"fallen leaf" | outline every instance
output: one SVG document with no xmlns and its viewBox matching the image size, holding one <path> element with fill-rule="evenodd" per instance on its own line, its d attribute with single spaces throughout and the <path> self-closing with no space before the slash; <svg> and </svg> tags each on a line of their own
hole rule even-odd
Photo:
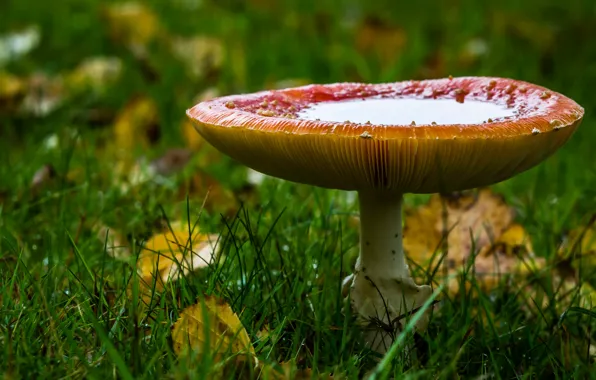
<svg viewBox="0 0 596 380">
<path fill-rule="evenodd" d="M 137 269 L 145 285 L 152 289 L 154 280 L 157 290 L 162 290 L 166 282 L 177 281 L 180 277 L 188 275 L 195 270 L 209 266 L 213 261 L 217 253 L 217 235 L 211 234 L 207 235 L 198 233 L 189 234 L 188 227 L 180 223 L 176 229 L 155 235 L 149 239 L 145 245 L 137 263 Z"/>
<path fill-rule="evenodd" d="M 162 176 L 170 176 L 179 172 L 184 169 L 191 159 L 193 154 L 193 152 L 187 149 L 181 148 L 173 148 L 168 150 L 160 157 L 151 161 L 149 165 L 155 174 Z"/>
<path fill-rule="evenodd" d="M 217 38 L 206 36 L 196 36 L 191 38 L 177 37 L 172 38 L 171 43 L 171 48 L 173 56 L 183 62 L 187 69 L 189 75 L 195 78 L 205 78 L 211 73 L 220 69 L 224 60 L 224 47 L 221 41 Z"/>
<path fill-rule="evenodd" d="M 56 177 L 57 174 L 55 168 L 50 164 L 46 164 L 36 171 L 32 179 L 30 186 L 30 190 L 34 193 L 38 192 L 40 190 Z"/>
<path fill-rule="evenodd" d="M 261 185 L 264 180 L 268 176 L 262 173 L 248 167 L 247 172 L 247 181 L 250 185 L 255 186 Z"/>
<path fill-rule="evenodd" d="M 115 42 L 122 44 L 128 47 L 135 53 L 144 52 L 148 44 L 150 43 L 162 32 L 158 17 L 147 5 L 139 2 L 125 2 L 123 3 L 114 3 L 104 8 L 104 16 L 106 20 L 110 36 Z"/>
<path fill-rule="evenodd" d="M 484 39 L 480 38 L 473 38 L 465 43 L 462 48 L 459 54 L 459 61 L 460 65 L 464 67 L 468 67 L 478 62 L 482 57 L 486 56 L 489 52 L 489 48 L 487 43 Z"/>
<path fill-rule="evenodd" d="M 180 172 L 185 168 L 192 158 L 193 152 L 184 148 L 171 148 L 161 156 L 149 162 L 143 157 L 139 158 L 128 170 L 127 159 L 122 160 L 116 165 L 113 178 L 123 193 L 127 192 L 131 189 L 147 183 L 151 181 L 158 184 L 176 184 L 168 178 Z"/>
<path fill-rule="evenodd" d="M 442 258 L 442 268 L 437 271 L 438 276 L 445 274 L 452 277 L 448 285 L 449 293 L 454 294 L 459 290 L 460 279 L 454 275 L 463 271 L 469 263 L 470 258 L 474 260 L 472 269 L 481 287 L 490 290 L 498 285 L 502 277 L 517 276 L 525 276 L 545 266 L 545 261 L 534 256 L 530 239 L 521 225 L 513 223 L 514 211 L 504 200 L 487 189 L 481 189 L 476 193 L 470 192 L 448 195 L 432 195 L 427 205 L 406 212 L 403 244 L 408 258 L 422 267 L 434 269 Z M 448 248 L 444 258 L 441 253 L 444 244 Z M 447 234 L 447 242 L 442 238 Z M 442 281 L 440 277 L 433 281 Z"/>
<path fill-rule="evenodd" d="M 531 18 L 527 18 L 512 12 L 496 11 L 492 13 L 492 21 L 491 26 L 494 30 L 493 33 L 510 38 L 513 35 L 521 38 L 544 50 L 554 45 L 556 34 L 556 25 L 538 21 Z"/>
<path fill-rule="evenodd" d="M 236 213 L 239 203 L 234 194 L 231 190 L 224 187 L 214 178 L 201 171 L 197 171 L 191 178 L 187 179 L 186 183 L 180 189 L 178 193 L 178 199 L 184 200 L 188 196 L 195 199 L 205 199 L 205 209 L 211 212 L 221 213 L 225 215 L 232 215 Z"/>
<path fill-rule="evenodd" d="M 127 161 L 131 160 L 135 149 L 140 148 L 148 149 L 157 139 L 159 135 L 159 118 L 157 112 L 157 106 L 153 99 L 144 96 L 140 96 L 132 99 L 127 103 L 117 116 L 113 127 L 114 139 L 114 145 L 121 160 Z"/>
<path fill-rule="evenodd" d="M 259 363 L 247 332 L 236 314 L 226 302 L 213 296 L 204 296 L 200 302 L 183 310 L 179 318 L 173 326 L 172 332 L 173 350 L 178 355 L 192 355 L 193 361 L 200 362 L 203 357 L 213 355 L 214 362 L 222 362 L 224 358 L 232 356 L 236 362 L 251 362 L 256 367 Z"/>
<path fill-rule="evenodd" d="M 41 37 L 39 27 L 35 26 L 30 26 L 22 30 L 11 32 L 0 36 L 0 67 L 8 63 L 8 62 L 17 60 L 28 53 L 40 44 Z"/>
<path fill-rule="evenodd" d="M 108 255 L 109 255 L 115 259 L 124 261 L 128 260 L 132 257 L 131 253 L 130 248 L 126 242 L 126 238 L 116 231 L 104 225 L 102 225 L 97 228 L 97 236 L 100 241 L 105 244 L 105 248 Z"/>
<path fill-rule="evenodd" d="M 279 364 L 277 368 L 271 365 L 263 365 L 261 368 L 260 377 L 264 380 L 311 380 L 316 373 L 310 368 L 298 369 L 294 361 L 287 361 Z M 328 373 L 321 373 L 314 377 L 316 379 L 334 379 L 334 376 Z"/>
<path fill-rule="evenodd" d="M 26 91 L 21 107 L 24 112 L 36 116 L 45 116 L 49 114 L 59 107 L 66 97 L 63 80 L 61 76 L 49 77 L 41 72 L 33 75 L 28 79 Z"/>
<path fill-rule="evenodd" d="M 197 131 L 194 126 L 193 122 L 188 118 L 184 118 L 181 129 L 183 138 L 187 146 L 194 151 L 199 151 L 206 147 L 210 146 L 202 137 Z M 214 87 L 210 87 L 200 93 L 193 99 L 192 104 L 195 104 L 215 98 L 221 95 L 218 89 Z"/>
<path fill-rule="evenodd" d="M 18 77 L 9 73 L 0 70 L 0 111 L 11 111 L 17 108 L 17 106 L 20 102 L 25 94 L 26 86 L 25 81 Z"/>
<path fill-rule="evenodd" d="M 118 80 L 122 72 L 122 63 L 120 59 L 116 57 L 90 57 L 81 62 L 73 71 L 66 76 L 65 80 L 66 84 L 71 92 L 78 93 L 86 91 L 91 91 L 101 93 L 112 84 Z"/>
<path fill-rule="evenodd" d="M 271 90 L 274 89 L 283 89 L 297 87 L 305 86 L 311 84 L 311 80 L 303 78 L 288 78 L 280 80 L 274 81 L 276 80 L 271 80 L 266 83 L 265 89 Z"/>
<path fill-rule="evenodd" d="M 558 257 L 563 260 L 568 260 L 573 268 L 578 269 L 584 266 L 588 268 L 596 269 L 596 216 L 593 216 L 586 226 L 581 226 L 570 231 L 567 235 L 564 242 L 558 250 Z"/>
<path fill-rule="evenodd" d="M 403 28 L 388 24 L 377 18 L 372 18 L 368 17 L 357 28 L 355 41 L 357 50 L 363 55 L 368 56 L 375 56 L 384 68 L 393 66 L 400 57 L 405 48 L 407 40 L 405 32 Z"/>
</svg>

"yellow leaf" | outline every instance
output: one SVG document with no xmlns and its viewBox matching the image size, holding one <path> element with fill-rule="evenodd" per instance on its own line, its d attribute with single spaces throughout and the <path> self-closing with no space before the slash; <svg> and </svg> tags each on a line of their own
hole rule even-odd
<svg viewBox="0 0 596 380">
<path fill-rule="evenodd" d="M 130 249 L 126 241 L 125 237 L 116 231 L 104 225 L 100 225 L 97 229 L 97 236 L 100 241 L 105 245 L 106 253 L 115 259 L 124 261 L 130 259 L 132 255 L 131 254 Z"/>
<path fill-rule="evenodd" d="M 213 355 L 215 363 L 228 356 L 236 355 L 240 360 L 253 361 L 256 366 L 258 361 L 253 347 L 247 332 L 238 317 L 227 303 L 213 296 L 206 296 L 200 302 L 183 310 L 179 318 L 173 326 L 172 337 L 174 352 L 178 355 L 186 355 L 191 352 L 198 363 L 203 357 Z"/>
<path fill-rule="evenodd" d="M 381 63 L 385 67 L 391 67 L 400 57 L 406 45 L 407 40 L 405 32 L 402 28 L 388 25 L 380 20 L 369 18 L 359 25 L 356 34 L 356 46 L 359 52 L 364 55 L 374 55 Z"/>
<path fill-rule="evenodd" d="M 197 199 L 205 200 L 205 209 L 210 212 L 215 212 L 227 215 L 233 215 L 237 210 L 239 203 L 232 191 L 224 187 L 214 178 L 202 172 L 197 172 L 194 176 L 187 180 L 187 183 L 180 190 L 178 194 L 178 199 L 184 200 L 187 196 Z"/>
<path fill-rule="evenodd" d="M 31 192 L 35 193 L 55 179 L 57 175 L 55 168 L 50 164 L 46 164 L 36 171 L 32 179 L 30 186 Z"/>
<path fill-rule="evenodd" d="M 534 19 L 524 17 L 511 12 L 495 11 L 492 15 L 492 21 L 491 26 L 497 34 L 505 35 L 512 34 L 522 38 L 533 44 L 533 45 L 545 50 L 554 45 L 556 35 L 556 29 L 546 23 L 537 21 Z"/>
<path fill-rule="evenodd" d="M 286 361 L 279 364 L 280 369 L 276 369 L 271 365 L 264 365 L 261 367 L 260 378 L 264 380 L 309 380 L 313 378 L 314 372 L 311 368 L 297 369 L 295 363 Z M 317 379 L 334 379 L 334 375 L 326 374 L 320 374 L 314 378 Z"/>
<path fill-rule="evenodd" d="M 589 225 L 579 227 L 570 231 L 566 238 L 565 242 L 560 248 L 557 255 L 564 260 L 569 260 L 573 268 L 578 269 L 582 266 L 587 266 L 591 268 L 596 267 L 596 222 L 592 220 L 587 224 Z"/>
<path fill-rule="evenodd" d="M 142 3 L 132 2 L 128 2 L 111 4 L 104 9 L 104 14 L 111 38 L 117 42 L 134 49 L 141 49 L 146 47 L 160 32 L 161 28 L 158 18 L 152 10 Z"/>
<path fill-rule="evenodd" d="M 301 78 L 288 78 L 277 81 L 273 79 L 268 80 L 265 86 L 265 89 L 282 89 L 296 87 L 304 86 L 312 83 L 311 79 Z"/>
<path fill-rule="evenodd" d="M 86 59 L 82 62 L 70 73 L 65 77 L 66 85 L 74 92 L 82 92 L 88 90 L 100 92 L 119 79 L 122 69 L 122 63 L 119 58 L 111 57 L 92 57 Z"/>
<path fill-rule="evenodd" d="M 197 151 L 210 148 L 210 144 L 207 144 L 206 142 L 195 129 L 194 125 L 190 119 L 184 118 L 182 125 L 182 135 L 188 147 L 194 151 Z M 200 102 L 209 100 L 221 95 L 218 89 L 214 87 L 210 87 L 200 93 L 193 99 L 192 104 L 196 104 Z"/>
<path fill-rule="evenodd" d="M 61 76 L 49 77 L 42 73 L 31 76 L 28 81 L 26 93 L 21 105 L 22 109 L 27 113 L 37 116 L 44 116 L 49 114 L 61 105 L 65 97 L 63 78 Z"/>
<path fill-rule="evenodd" d="M 433 195 L 428 204 L 406 213 L 404 232 L 404 248 L 410 260 L 423 267 L 433 269 L 441 261 L 444 243 L 448 249 L 442 262 L 443 270 L 438 270 L 437 275 L 447 274 L 450 278 L 448 285 L 449 293 L 454 294 L 459 290 L 460 278 L 454 275 L 462 272 L 469 264 L 469 260 L 474 258 L 472 270 L 481 286 L 488 290 L 497 286 L 502 277 L 513 275 L 525 276 L 545 266 L 545 260 L 534 257 L 530 239 L 521 225 L 513 223 L 514 211 L 501 197 L 494 195 L 489 189 L 482 189 L 475 193 L 469 193 L 447 196 Z M 447 233 L 446 243 L 443 237 Z M 443 281 L 440 277 L 434 281 Z"/>
<path fill-rule="evenodd" d="M 174 37 L 171 42 L 171 48 L 173 56 L 183 62 L 187 68 L 188 73 L 195 78 L 204 78 L 209 74 L 221 68 L 224 60 L 224 48 L 222 42 L 214 37 L 202 36 L 196 36 L 191 38 Z"/>
<path fill-rule="evenodd" d="M 26 86 L 23 80 L 18 77 L 4 71 L 0 71 L 0 111 L 5 111 L 14 109 L 24 94 Z"/>
<path fill-rule="evenodd" d="M 152 99 L 145 97 L 136 97 L 127 103 L 117 116 L 113 127 L 114 139 L 114 143 L 118 154 L 121 159 L 127 160 L 131 159 L 135 148 L 141 147 L 147 149 L 153 141 L 159 130 L 158 121 L 157 106 Z"/>
<path fill-rule="evenodd" d="M 191 237 L 186 225 L 181 224 L 171 231 L 155 235 L 146 243 L 137 263 L 137 268 L 145 285 L 151 288 L 155 279 L 157 290 L 162 290 L 165 283 L 176 280 L 182 276 L 188 274 L 197 269 L 205 267 L 211 264 L 216 253 L 217 235 L 205 235 L 196 233 Z"/>
</svg>

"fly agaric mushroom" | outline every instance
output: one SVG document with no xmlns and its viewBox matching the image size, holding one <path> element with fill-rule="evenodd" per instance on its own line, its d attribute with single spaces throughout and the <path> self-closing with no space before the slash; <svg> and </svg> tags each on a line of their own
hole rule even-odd
<svg viewBox="0 0 596 380">
<path fill-rule="evenodd" d="M 563 95 L 533 84 L 509 79 L 480 77 L 451 78 L 446 79 L 378 84 L 346 83 L 308 86 L 224 97 L 202 102 L 187 111 L 198 132 L 216 148 L 247 166 L 260 172 L 287 180 L 327 188 L 357 191 L 360 205 L 360 252 L 353 275 L 347 278 L 350 289 L 352 308 L 362 322 L 377 318 L 387 324 L 425 303 L 432 291 L 428 285 L 418 286 L 410 276 L 402 245 L 402 201 L 404 193 L 431 193 L 455 191 L 490 185 L 507 179 L 540 163 L 565 143 L 580 124 L 584 111 L 578 104 Z M 389 341 L 385 335 L 379 342 L 368 342 L 371 348 L 381 351 Z M 427 315 L 416 326 L 418 330 L 426 329 Z"/>
</svg>

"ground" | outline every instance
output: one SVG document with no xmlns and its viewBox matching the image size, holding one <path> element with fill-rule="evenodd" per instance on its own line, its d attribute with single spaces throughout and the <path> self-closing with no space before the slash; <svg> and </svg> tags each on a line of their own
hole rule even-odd
<svg viewBox="0 0 596 380">
<path fill-rule="evenodd" d="M 229 305 L 244 327 L 262 367 L 288 362 L 299 369 L 357 379 L 376 369 L 380 377 L 405 372 L 413 377 L 587 378 L 594 363 L 594 309 L 577 299 L 563 301 L 549 270 L 492 286 L 491 291 L 480 291 L 471 273 L 469 289 L 445 294 L 435 308 L 426 334 L 404 336 L 403 344 L 377 367 L 378 359 L 365 349 L 341 294 L 341 282 L 352 270 L 358 251 L 357 207 L 354 194 L 251 176 L 243 166 L 211 149 L 185 121 L 185 110 L 198 101 L 212 96 L 304 84 L 344 81 L 378 82 L 469 75 L 510 77 L 540 84 L 573 98 L 587 110 L 585 120 L 571 140 L 544 164 L 490 188 L 515 210 L 515 220 L 531 237 L 533 251 L 563 275 L 573 274 L 569 292 L 596 281 L 593 267 L 575 265 L 578 254 L 590 255 L 591 244 L 574 244 L 574 237 L 593 226 L 596 209 L 596 167 L 594 163 L 596 63 L 596 9 L 591 1 L 504 0 L 490 5 L 475 1 L 401 4 L 393 1 L 350 1 L 188 0 L 118 3 L 87 0 L 51 2 L 5 1 L 0 17 L 0 307 L 0 370 L 7 378 L 198 377 L 217 371 L 210 356 L 178 357 L 171 329 L 183 310 L 210 294 Z M 222 252 L 214 264 L 162 285 L 155 281 L 148 294 L 137 266 L 151 238 L 171 229 L 214 235 Z M 6 37 L 18 31 L 33 47 L 23 54 Z M 231 365 L 223 371 L 232 378 L 258 373 L 241 365 Z M 406 208 L 412 210 L 428 201 L 429 195 L 405 195 Z M 537 300 L 529 288 L 539 283 L 546 300 Z M 127 246 L 120 251 L 111 248 L 114 242 Z"/>
</svg>

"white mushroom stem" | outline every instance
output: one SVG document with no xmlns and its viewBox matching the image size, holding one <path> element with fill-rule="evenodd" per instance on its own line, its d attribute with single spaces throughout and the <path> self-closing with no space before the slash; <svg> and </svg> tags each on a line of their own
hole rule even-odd
<svg viewBox="0 0 596 380">
<path fill-rule="evenodd" d="M 380 321 L 384 325 L 393 326 L 396 331 L 390 333 L 380 328 L 367 329 L 365 337 L 370 348 L 382 353 L 389 348 L 395 336 L 405 324 L 408 318 L 397 318 L 423 305 L 433 292 L 429 285 L 417 286 L 411 277 L 403 250 L 402 211 L 402 194 L 373 191 L 359 191 L 360 211 L 360 254 L 356 263 L 354 274 L 346 279 L 344 285 L 350 285 L 351 302 L 353 310 L 357 314 L 359 321 L 370 326 Z M 425 316 L 416 326 L 419 331 L 425 329 L 429 318 Z"/>
</svg>

